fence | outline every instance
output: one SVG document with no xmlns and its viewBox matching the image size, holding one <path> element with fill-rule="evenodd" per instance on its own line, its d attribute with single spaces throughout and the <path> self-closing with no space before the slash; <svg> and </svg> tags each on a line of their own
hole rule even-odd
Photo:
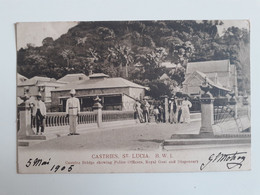
<svg viewBox="0 0 260 195">
<path fill-rule="evenodd" d="M 214 106 L 214 121 L 215 125 L 217 123 L 221 123 L 227 120 L 234 119 L 235 115 L 235 113 L 233 109 L 231 107 L 227 106 Z"/>
<path fill-rule="evenodd" d="M 102 122 L 118 121 L 125 120 L 129 120 L 134 119 L 134 112 L 132 111 L 102 111 Z M 45 126 L 47 127 L 60 126 L 64 126 L 69 125 L 69 119 L 70 118 L 66 117 L 66 113 L 62 112 L 55 112 L 51 113 L 47 113 L 46 115 L 45 122 Z M 84 124 L 97 123 L 97 113 L 95 112 L 81 112 L 78 117 L 78 124 Z M 33 116 L 32 119 L 32 127 L 36 128 L 36 117 Z"/>
<path fill-rule="evenodd" d="M 214 106 L 214 121 L 215 125 L 217 123 L 225 122 L 224 121 L 236 119 L 235 117 L 236 117 L 234 108 L 233 108 L 228 105 L 223 105 L 221 106 Z M 243 108 L 239 108 L 235 111 L 237 111 L 237 117 L 240 118 L 246 116 L 250 118 L 250 114 L 247 106 Z"/>
</svg>

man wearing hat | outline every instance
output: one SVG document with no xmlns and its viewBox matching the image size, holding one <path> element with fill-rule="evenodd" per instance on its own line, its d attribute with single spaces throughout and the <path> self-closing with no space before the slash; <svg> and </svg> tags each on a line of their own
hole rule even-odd
<svg viewBox="0 0 260 195">
<path fill-rule="evenodd" d="M 41 127 L 41 131 L 40 134 L 41 136 L 44 132 L 45 121 L 46 111 L 46 107 L 44 103 L 45 102 L 42 102 L 41 98 L 42 96 L 40 92 L 36 97 L 37 97 L 37 99 L 34 106 L 33 110 L 33 114 L 36 118 L 36 128 L 37 132 L 36 133 L 38 136 L 39 132 L 39 127 Z"/>
<path fill-rule="evenodd" d="M 77 118 L 79 114 L 80 110 L 80 106 L 79 99 L 75 97 L 76 92 L 75 89 L 72 89 L 70 92 L 71 97 L 67 100 L 66 105 L 66 113 L 68 118 L 69 116 L 70 133 L 67 135 L 78 135 L 80 134 L 76 133 L 77 122 Z"/>
</svg>

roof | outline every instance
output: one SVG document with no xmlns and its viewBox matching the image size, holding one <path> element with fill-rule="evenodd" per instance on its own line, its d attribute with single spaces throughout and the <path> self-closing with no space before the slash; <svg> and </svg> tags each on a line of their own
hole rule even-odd
<svg viewBox="0 0 260 195">
<path fill-rule="evenodd" d="M 206 77 L 208 83 L 210 83 L 208 84 L 219 89 L 225 90 L 226 91 L 230 91 L 230 90 L 222 86 L 223 85 L 218 82 L 216 82 L 216 83 L 212 81 L 208 76 L 207 78 L 207 75 L 199 71 L 196 71 L 194 72 L 186 78 L 183 84 L 185 84 L 189 82 L 189 79 L 195 75 L 196 75 L 200 76 L 196 78 L 198 78 L 202 81 L 204 81 Z"/>
<path fill-rule="evenodd" d="M 172 63 L 169 61 L 165 62 L 162 62 L 161 65 L 162 67 L 169 68 L 176 68 L 177 65 L 173 63 Z"/>
<path fill-rule="evenodd" d="M 44 81 L 48 81 L 55 80 L 57 79 L 46 77 L 39 76 L 35 76 L 30 79 L 31 80 Z"/>
<path fill-rule="evenodd" d="M 78 74 L 68 74 L 58 80 L 58 81 L 67 82 L 73 82 L 81 80 L 85 80 L 89 79 L 85 74 L 81 73 L 76 73 Z"/>
<path fill-rule="evenodd" d="M 98 78 L 108 78 L 109 76 L 103 73 L 95 73 L 91 75 L 89 75 L 90 80 L 91 79 L 92 79 L 95 78 L 93 79 Z"/>
<path fill-rule="evenodd" d="M 186 74 L 190 74 L 196 71 L 199 71 L 204 73 L 217 72 L 228 72 L 230 69 L 230 61 L 228 60 L 219 60 L 217 61 L 211 61 L 195 62 L 191 62 L 187 64 Z"/>
<path fill-rule="evenodd" d="M 20 86 L 23 86 L 36 85 L 38 81 L 43 81 L 44 82 L 49 81 L 52 79 L 47 77 L 34 76 L 36 77 L 32 77 L 32 78 L 27 80 L 20 84 Z"/>
<path fill-rule="evenodd" d="M 125 87 L 140 88 L 146 89 L 146 87 L 142 86 L 127 80 L 120 77 L 116 77 L 118 78 L 112 78 L 98 79 L 94 79 L 84 80 L 80 82 L 72 83 L 68 83 L 68 84 L 61 87 L 53 90 L 54 91 L 65 91 L 73 89 L 77 90 L 88 89 L 96 89 L 115 88 L 121 88 Z"/>
<path fill-rule="evenodd" d="M 163 80 L 170 79 L 170 77 L 165 73 L 158 79 Z"/>
<path fill-rule="evenodd" d="M 24 76 L 18 73 L 17 74 L 17 83 L 18 85 L 27 80 L 29 79 Z"/>
<path fill-rule="evenodd" d="M 66 83 L 57 81 L 53 78 L 44 77 L 36 76 L 35 76 L 33 77 L 32 78 L 25 81 L 21 83 L 18 83 L 17 86 L 31 86 L 35 85 L 42 86 L 56 86 L 57 83 L 59 87 L 61 85 Z"/>
</svg>

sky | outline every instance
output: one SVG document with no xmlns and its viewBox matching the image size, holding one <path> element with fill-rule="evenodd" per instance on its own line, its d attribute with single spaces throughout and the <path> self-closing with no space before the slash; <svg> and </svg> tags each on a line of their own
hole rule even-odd
<svg viewBox="0 0 260 195">
<path fill-rule="evenodd" d="M 30 43 L 36 46 L 42 46 L 42 40 L 47 37 L 52 37 L 54 40 L 58 38 L 63 34 L 67 33 L 68 30 L 74 26 L 78 24 L 78 22 L 27 22 L 23 23 L 18 23 L 16 24 L 17 34 L 17 51 L 21 48 L 26 48 L 27 43 Z M 225 20 L 223 25 L 218 27 L 218 30 L 220 34 L 221 35 L 223 31 L 224 30 L 231 26 L 235 26 L 241 28 L 245 28 L 249 30 L 249 22 L 246 20 Z"/>
<path fill-rule="evenodd" d="M 63 34 L 67 33 L 69 29 L 78 24 L 78 22 L 26 22 L 24 23 L 18 23 L 16 24 L 17 34 L 17 47 L 18 51 L 21 48 L 25 48 L 28 42 L 29 43 L 33 44 L 36 46 L 42 46 L 42 40 L 47 37 L 52 37 L 54 40 L 58 38 Z"/>
<path fill-rule="evenodd" d="M 234 26 L 242 29 L 243 28 L 247 29 L 248 31 L 250 28 L 250 24 L 248 20 L 224 20 L 223 23 L 224 21 L 224 25 L 222 25 L 218 26 L 218 31 L 221 37 L 221 34 L 222 36 L 224 30 L 232 26 Z"/>
</svg>

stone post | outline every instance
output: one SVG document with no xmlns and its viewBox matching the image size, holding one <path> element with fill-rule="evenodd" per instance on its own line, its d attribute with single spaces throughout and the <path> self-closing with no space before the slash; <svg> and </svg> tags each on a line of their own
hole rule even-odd
<svg viewBox="0 0 260 195">
<path fill-rule="evenodd" d="M 211 87 L 207 81 L 207 79 L 205 76 L 205 80 L 200 87 L 203 92 L 204 90 L 204 94 L 202 94 L 200 99 L 201 105 L 201 123 L 200 134 L 202 133 L 206 133 L 212 135 L 214 135 L 212 126 L 214 123 L 214 107 L 213 105 L 214 99 L 212 95 L 209 91 L 210 91 Z"/>
<path fill-rule="evenodd" d="M 213 105 L 214 99 L 211 94 L 207 93 L 208 94 L 203 94 L 200 100 L 201 104 L 201 124 L 200 133 L 208 133 L 213 134 L 213 130 L 212 126 L 214 123 L 214 109 Z"/>
<path fill-rule="evenodd" d="M 102 110 L 103 106 L 100 104 L 100 100 L 98 97 L 94 100 L 95 102 L 93 106 L 93 109 L 96 114 L 97 112 L 97 125 L 99 129 L 102 125 Z"/>
<path fill-rule="evenodd" d="M 31 110 L 28 99 L 27 101 L 26 99 L 25 101 L 20 107 L 20 116 L 19 120 L 20 124 L 20 128 L 18 132 L 18 139 L 22 139 L 27 137 L 28 136 L 35 135 L 35 134 L 31 127 Z"/>
</svg>

